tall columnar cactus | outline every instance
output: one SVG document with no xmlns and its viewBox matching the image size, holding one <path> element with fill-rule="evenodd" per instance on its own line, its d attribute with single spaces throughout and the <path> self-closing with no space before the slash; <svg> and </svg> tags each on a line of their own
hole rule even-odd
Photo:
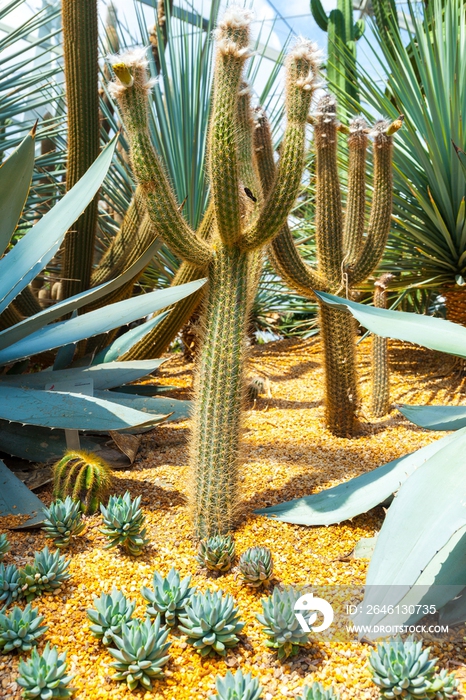
<svg viewBox="0 0 466 700">
<path fill-rule="evenodd" d="M 62 5 L 63 38 L 65 65 L 66 94 L 68 113 L 68 155 L 66 181 L 67 189 L 71 189 L 90 167 L 99 154 L 99 130 L 98 57 L 98 23 L 97 0 L 63 0 Z M 64 296 L 68 297 L 89 288 L 94 251 L 95 232 L 97 221 L 97 196 L 77 221 L 67 235 L 64 246 L 63 257 Z"/>
<path fill-rule="evenodd" d="M 401 118 L 392 124 L 382 120 L 376 123 L 372 131 L 374 180 L 371 212 L 365 236 L 365 193 L 366 155 L 369 129 L 364 119 L 356 118 L 350 123 L 348 140 L 349 154 L 348 191 L 346 209 L 343 213 L 337 163 L 337 132 L 341 128 L 336 116 L 336 100 L 328 95 L 321 97 L 313 122 L 316 157 L 316 193 L 315 230 L 317 249 L 317 270 L 301 259 L 287 225 L 271 243 L 271 259 L 277 271 L 290 286 L 305 296 L 312 298 L 314 289 L 345 295 L 373 273 L 381 259 L 390 228 L 392 200 L 392 135 L 402 124 Z M 325 366 L 325 402 L 326 424 L 329 430 L 337 436 L 348 437 L 353 434 L 358 403 L 355 364 L 354 332 L 351 318 L 344 312 L 320 305 L 320 324 Z M 260 127 L 254 132 L 263 187 L 267 190 L 273 181 L 274 163 L 270 130 L 266 118 L 261 118 Z"/>
<path fill-rule="evenodd" d="M 280 231 L 297 196 L 303 171 L 305 150 L 305 129 L 318 68 L 316 48 L 307 41 L 299 40 L 287 58 L 286 110 L 287 124 L 277 172 L 267 197 L 263 198 L 252 144 L 254 127 L 248 91 L 242 82 L 244 66 L 249 55 L 250 12 L 230 6 L 216 30 L 216 55 L 208 158 L 213 212 L 212 241 L 205 241 L 191 229 L 184 218 L 168 181 L 163 165 L 150 140 L 147 99 L 151 84 L 148 80 L 144 52 L 133 52 L 122 56 L 112 65 L 118 80 L 111 87 L 119 105 L 129 137 L 134 173 L 145 195 L 148 213 L 160 235 L 181 259 L 207 271 L 209 285 L 203 319 L 204 337 L 198 360 L 191 454 L 191 505 L 196 534 L 201 538 L 220 533 L 224 534 L 233 528 L 238 513 L 238 459 L 243 393 L 243 364 L 246 331 L 251 303 L 257 283 L 261 249 Z M 247 164 L 243 155 L 247 150 L 252 155 Z"/>
<path fill-rule="evenodd" d="M 371 411 L 375 417 L 381 417 L 387 414 L 390 409 L 390 388 L 388 354 L 388 339 L 377 335 L 372 336 L 372 355 L 371 360 L 372 382 Z M 374 284 L 374 294 L 373 298 L 374 306 L 380 308 L 387 308 L 387 286 L 394 276 L 390 273 L 386 273 L 379 278 Z"/>
<path fill-rule="evenodd" d="M 353 21 L 353 0 L 337 0 L 337 8 L 330 11 L 329 16 L 325 11 L 320 0 L 311 0 L 310 5 L 312 14 L 319 27 L 324 31 L 328 32 L 327 57 L 327 79 L 332 89 L 338 86 L 338 90 L 347 95 L 353 102 L 353 107 L 356 107 L 359 100 L 356 63 L 356 43 L 361 37 L 364 32 L 364 20 Z"/>
</svg>

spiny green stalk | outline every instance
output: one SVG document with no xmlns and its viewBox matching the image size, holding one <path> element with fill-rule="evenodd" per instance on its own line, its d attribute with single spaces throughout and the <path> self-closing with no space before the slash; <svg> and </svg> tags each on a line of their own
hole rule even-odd
<svg viewBox="0 0 466 700">
<path fill-rule="evenodd" d="M 316 156 L 316 210 L 315 219 L 317 258 L 317 269 L 312 268 L 301 259 L 289 229 L 285 226 L 271 244 L 271 262 L 288 284 L 305 296 L 313 298 L 313 289 L 349 296 L 351 290 L 374 272 L 382 256 L 390 228 L 392 197 L 392 135 L 402 126 L 402 117 L 392 124 L 384 121 L 377 122 L 372 132 L 373 138 L 374 185 L 371 210 L 367 231 L 365 236 L 365 180 L 368 125 L 362 118 L 353 119 L 348 129 L 340 126 L 337 120 L 335 99 L 327 95 L 320 99 L 316 115 L 312 118 Z M 320 305 L 320 323 L 325 365 L 325 405 L 326 425 L 336 436 L 349 437 L 354 433 L 358 403 L 356 377 L 354 335 L 351 319 L 346 312 Z M 258 160 L 263 187 L 267 190 L 271 185 L 274 168 L 270 131 L 266 123 L 262 123 L 255 133 Z M 337 164 L 337 135 L 340 130 L 348 132 L 349 164 L 347 207 L 343 215 Z"/>
<path fill-rule="evenodd" d="M 98 23 L 97 0 L 63 0 L 62 7 L 63 36 L 68 123 L 68 154 L 66 183 L 68 191 L 81 178 L 98 156 L 100 126 L 99 117 L 98 70 Z M 64 245 L 63 258 L 64 296 L 68 297 L 89 288 L 94 251 L 95 232 L 97 221 L 97 210 L 98 196 L 92 202 L 67 234 Z"/>
<path fill-rule="evenodd" d="M 146 62 L 143 53 L 131 52 L 112 65 L 118 80 L 111 88 L 118 102 L 129 136 L 134 173 L 145 195 L 148 213 L 156 229 L 177 255 L 198 268 L 201 275 L 206 269 L 209 282 L 203 313 L 203 340 L 198 359 L 191 445 L 191 505 L 196 535 L 202 538 L 231 531 L 236 523 L 239 501 L 238 485 L 239 447 L 244 382 L 243 373 L 246 332 L 252 298 L 256 287 L 261 258 L 261 250 L 282 228 L 299 190 L 304 164 L 306 124 L 317 72 L 316 48 L 308 42 L 299 40 L 287 59 L 286 105 L 287 121 L 280 161 L 268 196 L 263 198 L 256 168 L 249 93 L 243 82 L 244 65 L 249 54 L 250 13 L 231 6 L 216 29 L 216 51 L 208 160 L 214 217 L 212 238 L 207 242 L 187 225 L 167 179 L 164 167 L 151 142 L 148 124 L 147 97 L 151 84 L 147 79 Z"/>
<path fill-rule="evenodd" d="M 84 513 L 91 514 L 96 512 L 100 503 L 107 494 L 112 482 L 111 468 L 103 459 L 92 453 L 84 451 L 69 451 L 52 468 L 53 473 L 54 497 L 63 499 L 69 496 L 74 500 L 79 501 Z"/>
<path fill-rule="evenodd" d="M 381 417 L 387 414 L 390 409 L 390 387 L 388 353 L 388 339 L 377 335 L 373 335 L 372 340 L 372 386 L 371 409 L 372 414 L 376 417 Z M 386 273 L 379 278 L 374 284 L 374 306 L 378 308 L 387 308 L 387 285 L 394 277 L 391 273 Z"/>
</svg>

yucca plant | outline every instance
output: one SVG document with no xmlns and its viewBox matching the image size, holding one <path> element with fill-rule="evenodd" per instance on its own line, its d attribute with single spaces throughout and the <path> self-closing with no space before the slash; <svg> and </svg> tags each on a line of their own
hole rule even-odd
<svg viewBox="0 0 466 700">
<path fill-rule="evenodd" d="M 322 684 L 316 681 L 310 686 L 304 686 L 302 690 L 302 695 L 298 696 L 295 700 L 339 700 L 340 696 L 334 691 L 332 687 L 325 689 Z"/>
<path fill-rule="evenodd" d="M 235 555 L 235 543 L 232 535 L 216 535 L 206 538 L 200 541 L 196 558 L 200 564 L 210 570 L 220 573 L 225 573 L 231 569 Z"/>
<path fill-rule="evenodd" d="M 272 577 L 273 571 L 273 565 L 272 554 L 269 548 L 260 546 L 248 548 L 241 556 L 238 563 L 239 571 L 243 581 L 249 585 L 256 587 L 263 585 L 267 585 Z"/>
<path fill-rule="evenodd" d="M 20 599 L 22 594 L 20 586 L 20 582 L 19 571 L 16 566 L 11 564 L 6 566 L 2 563 L 0 563 L 0 604 L 7 606 L 13 601 Z"/>
<path fill-rule="evenodd" d="M 11 548 L 11 547 L 6 534 L 2 533 L 1 535 L 0 533 L 0 562 L 3 560 L 4 556 Z"/>
<path fill-rule="evenodd" d="M 128 490 L 123 496 L 110 496 L 107 507 L 100 505 L 100 509 L 102 513 L 104 528 L 100 530 L 108 539 L 109 541 L 105 548 L 108 549 L 115 546 L 120 546 L 128 553 L 134 556 L 139 556 L 144 548 L 150 542 L 146 535 L 146 528 L 143 527 L 145 521 L 145 517 L 140 507 L 141 499 L 141 495 L 132 500 Z"/>
<path fill-rule="evenodd" d="M 19 584 L 22 596 L 29 602 L 40 595 L 46 593 L 53 593 L 62 587 L 63 583 L 67 581 L 70 577 L 68 570 L 70 561 L 60 554 L 58 549 L 54 552 L 50 552 L 47 546 L 39 552 L 35 552 L 33 565 L 29 564 L 19 570 Z"/>
<path fill-rule="evenodd" d="M 128 600 L 123 593 L 114 587 L 110 594 L 103 593 L 98 597 L 93 598 L 94 607 L 86 610 L 87 617 L 93 624 L 90 625 L 90 630 L 94 636 L 107 646 L 112 643 L 114 634 L 120 635 L 122 630 L 122 625 L 130 626 L 134 621 L 132 618 L 135 607 L 135 602 Z"/>
<path fill-rule="evenodd" d="M 217 693 L 209 696 L 209 700 L 260 700 L 262 697 L 262 689 L 257 679 L 252 677 L 252 673 L 243 674 L 240 668 L 234 676 L 229 670 L 224 677 L 217 675 L 215 682 Z"/>
<path fill-rule="evenodd" d="M 21 659 L 19 663 L 17 683 L 23 688 L 23 697 L 27 700 L 49 700 L 53 698 L 66 699 L 73 695 L 74 689 L 68 687 L 74 676 L 66 674 L 67 665 L 66 658 L 66 652 L 59 654 L 56 647 L 47 643 L 42 655 L 34 648 L 28 660 Z"/>
<path fill-rule="evenodd" d="M 117 672 L 114 677 L 115 680 L 126 681 L 128 687 L 131 691 L 140 685 L 149 690 L 152 688 L 152 680 L 164 678 L 163 667 L 169 659 L 167 651 L 172 643 L 166 641 L 168 636 L 168 628 L 161 626 L 159 615 L 153 622 L 148 618 L 142 621 L 137 619 L 131 626 L 123 624 L 120 635 L 113 635 L 113 642 L 117 648 L 110 647 L 108 651 L 117 660 L 110 664 Z"/>
<path fill-rule="evenodd" d="M 188 635 L 188 643 L 194 646 L 197 652 L 203 657 L 217 653 L 221 656 L 225 656 L 228 648 L 232 648 L 238 644 L 239 640 L 236 635 L 243 629 L 244 625 L 239 619 L 239 610 L 235 606 L 235 601 L 230 594 L 223 595 L 223 591 L 216 591 L 212 592 L 208 589 L 205 593 L 197 593 L 191 597 L 185 608 L 185 612 L 179 618 L 180 622 L 179 629 Z"/>
<path fill-rule="evenodd" d="M 81 534 L 85 528 L 85 524 L 82 520 L 80 503 L 73 501 L 68 495 L 64 501 L 60 499 L 52 502 L 49 507 L 43 509 L 44 515 L 44 521 L 42 529 L 48 537 L 54 540 L 54 543 L 57 548 L 64 548 L 68 546 L 72 537 Z"/>
<path fill-rule="evenodd" d="M 42 625 L 44 617 L 39 614 L 37 609 L 33 608 L 28 604 L 23 610 L 16 606 L 7 614 L 0 612 L 0 650 L 4 653 L 17 650 L 27 652 L 37 645 L 37 640 L 49 627 Z"/>
<path fill-rule="evenodd" d="M 97 511 L 101 502 L 107 495 L 112 483 L 112 474 L 110 466 L 105 460 L 95 454 L 81 450 L 79 451 L 69 451 L 58 461 L 54 465 L 52 469 L 54 495 L 62 499 L 70 497 L 80 504 L 83 513 L 91 514 Z"/>
<path fill-rule="evenodd" d="M 309 633 L 302 629 L 295 613 L 294 606 L 302 593 L 292 586 L 287 586 L 282 589 L 275 587 L 271 596 L 261 600 L 263 613 L 256 616 L 259 621 L 263 626 L 263 632 L 267 637 L 266 646 L 278 651 L 278 659 L 283 660 L 298 653 L 301 646 L 306 646 L 309 641 Z"/>
<path fill-rule="evenodd" d="M 141 587 L 141 594 L 147 603 L 146 614 L 152 617 L 157 617 L 159 614 L 163 616 L 165 622 L 169 627 L 173 627 L 177 623 L 179 616 L 185 612 L 185 608 L 191 597 L 196 591 L 195 587 L 190 586 L 191 576 L 189 575 L 181 581 L 179 572 L 173 567 L 166 577 L 162 577 L 158 572 L 154 572 L 153 577 L 153 590 L 146 587 Z"/>
</svg>

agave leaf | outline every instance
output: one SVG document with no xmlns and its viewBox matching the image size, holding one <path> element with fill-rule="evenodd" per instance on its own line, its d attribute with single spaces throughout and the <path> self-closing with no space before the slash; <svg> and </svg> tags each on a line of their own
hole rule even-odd
<svg viewBox="0 0 466 700">
<path fill-rule="evenodd" d="M 314 292 L 319 299 L 330 306 L 348 309 L 352 314 L 365 328 L 382 337 L 389 337 L 414 343 L 425 347 L 461 357 L 466 357 L 466 328 L 462 326 L 443 319 L 418 314 L 388 310 L 364 305 L 336 296 L 322 292 Z"/>
<path fill-rule="evenodd" d="M 21 425 L 0 420 L 0 450 L 5 453 L 23 459 L 38 463 L 61 459 L 67 448 L 64 431 L 30 425 Z M 100 444 L 86 435 L 80 435 L 80 441 L 81 449 L 97 453 L 101 448 Z"/>
<path fill-rule="evenodd" d="M 0 255 L 4 252 L 8 245 L 22 212 L 29 191 L 34 165 L 34 134 L 30 133 L 3 163 L 0 167 L 0 190 L 1 194 L 0 207 Z"/>
<path fill-rule="evenodd" d="M 399 458 L 337 486 L 319 493 L 258 510 L 253 512 L 287 522 L 312 526 L 336 524 L 366 512 L 384 501 L 399 489 L 401 484 L 420 466 L 456 439 L 456 434 L 451 434 L 412 453 Z"/>
<path fill-rule="evenodd" d="M 466 153 L 460 148 L 452 141 L 453 146 L 460 162 L 465 178 L 466 180 Z"/>
<path fill-rule="evenodd" d="M 58 250 L 68 229 L 84 210 L 96 193 L 105 177 L 111 162 L 118 137 L 114 137 L 82 178 L 65 195 L 53 208 L 42 217 L 0 262 L 0 314 L 9 304 L 50 261 Z"/>
<path fill-rule="evenodd" d="M 139 426 L 155 424 L 164 420 L 167 416 L 149 414 L 109 401 L 90 396 L 68 392 L 49 391 L 33 389 L 25 389 L 1 385 L 0 390 L 0 419 L 11 421 L 27 425 L 35 425 L 54 428 L 94 431 L 119 430 Z"/>
<path fill-rule="evenodd" d="M 12 345 L 0 351 L 0 364 L 7 364 L 29 356 L 35 354 L 104 333 L 122 325 L 129 323 L 148 314 L 168 306 L 196 291 L 205 283 L 205 278 L 187 284 L 156 291 L 111 304 L 73 319 L 49 325 L 41 329 Z"/>
<path fill-rule="evenodd" d="M 46 385 L 52 382 L 67 382 L 90 379 L 93 383 L 94 389 L 104 390 L 119 387 L 121 383 L 125 384 L 139 379 L 155 371 L 168 358 L 157 358 L 152 360 L 146 360 L 110 363 L 102 365 L 54 371 L 50 369 L 35 373 L 24 375 L 6 375 L 0 376 L 0 387 L 5 385 L 18 387 L 43 389 Z"/>
<path fill-rule="evenodd" d="M 163 312 L 152 319 L 128 331 L 119 337 L 95 356 L 92 364 L 98 364 L 108 362 L 115 361 L 126 352 L 167 316 L 168 312 Z"/>
<path fill-rule="evenodd" d="M 189 417 L 191 408 L 191 402 L 163 397 L 157 398 L 145 397 L 112 391 L 111 392 L 103 391 L 94 391 L 94 396 L 126 406 L 151 414 L 171 414 L 169 420 L 183 419 Z"/>
<path fill-rule="evenodd" d="M 431 430 L 457 430 L 466 427 L 466 406 L 444 406 L 400 405 L 397 408 L 407 419 L 416 425 Z"/>
<path fill-rule="evenodd" d="M 466 588 L 461 591 L 459 595 L 452 599 L 440 610 L 439 619 L 439 624 L 450 625 L 454 625 L 466 622 Z"/>
</svg>

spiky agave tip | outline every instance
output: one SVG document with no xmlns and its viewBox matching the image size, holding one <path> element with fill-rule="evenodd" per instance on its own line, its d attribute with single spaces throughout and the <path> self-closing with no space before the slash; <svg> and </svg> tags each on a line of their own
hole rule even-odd
<svg viewBox="0 0 466 700">
<path fill-rule="evenodd" d="M 116 98 L 127 89 L 133 86 L 135 83 L 144 90 L 148 92 L 153 86 L 157 82 L 157 78 L 147 80 L 147 73 L 148 63 L 147 54 L 147 47 L 132 49 L 118 55 L 112 55 L 107 58 L 115 75 L 117 80 L 109 83 L 108 88 L 112 97 Z"/>
</svg>

